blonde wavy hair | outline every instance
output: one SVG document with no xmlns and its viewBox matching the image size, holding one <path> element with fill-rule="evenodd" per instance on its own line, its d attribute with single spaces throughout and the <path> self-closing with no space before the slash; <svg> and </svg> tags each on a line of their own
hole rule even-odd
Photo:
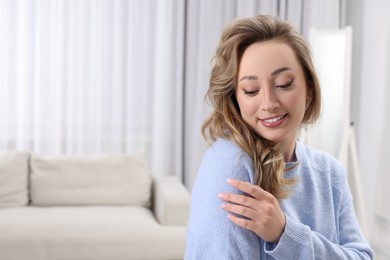
<svg viewBox="0 0 390 260">
<path fill-rule="evenodd" d="M 311 99 L 304 115 L 301 125 L 313 123 L 319 118 L 321 103 L 321 96 L 319 82 L 312 59 L 310 46 L 301 34 L 296 31 L 290 23 L 273 16 L 260 15 L 255 17 L 235 20 L 226 26 L 222 33 L 219 44 L 212 62 L 212 67 L 208 90 L 206 97 L 214 109 L 202 124 L 202 134 L 210 144 L 220 138 L 230 139 L 239 146 L 253 159 L 256 184 L 273 195 L 278 199 L 282 199 L 288 197 L 291 184 L 296 183 L 294 179 L 284 179 L 285 163 L 282 151 L 278 143 L 274 143 L 259 135 L 242 119 L 236 97 L 237 75 L 241 58 L 247 47 L 256 42 L 275 40 L 289 45 L 294 52 L 298 61 L 303 69 L 308 90 L 311 95 Z"/>
</svg>

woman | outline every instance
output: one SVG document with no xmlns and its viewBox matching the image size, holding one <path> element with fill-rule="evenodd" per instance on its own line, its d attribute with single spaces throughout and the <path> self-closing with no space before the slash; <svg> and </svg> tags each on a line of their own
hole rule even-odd
<svg viewBox="0 0 390 260">
<path fill-rule="evenodd" d="M 342 166 L 331 156 L 302 144 L 296 138 L 299 129 L 304 125 L 315 122 L 320 112 L 320 87 L 311 57 L 309 46 L 302 36 L 287 22 L 271 16 L 258 16 L 253 18 L 233 21 L 223 32 L 213 62 L 209 89 L 207 95 L 214 109 L 203 125 L 202 130 L 206 139 L 212 143 L 201 163 L 192 192 L 191 212 L 189 218 L 185 259 L 373 259 L 372 251 L 360 231 L 353 207 L 352 198 Z"/>
</svg>

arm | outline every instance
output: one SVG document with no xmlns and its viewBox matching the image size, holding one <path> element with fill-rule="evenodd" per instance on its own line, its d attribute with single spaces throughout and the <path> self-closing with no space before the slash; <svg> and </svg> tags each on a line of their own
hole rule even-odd
<svg viewBox="0 0 390 260">
<path fill-rule="evenodd" d="M 228 185 L 226 180 L 232 177 L 246 181 L 251 181 L 251 175 L 246 164 L 250 163 L 247 157 L 240 157 L 239 152 L 232 153 L 223 147 L 214 147 L 206 153 L 200 166 L 194 186 L 192 191 L 190 215 L 187 232 L 186 251 L 185 259 L 260 259 L 260 240 L 256 234 L 249 230 L 244 229 L 230 222 L 225 211 L 220 206 L 222 201 L 218 198 L 218 194 L 224 191 L 233 192 L 239 192 Z"/>
<path fill-rule="evenodd" d="M 266 250 L 271 255 L 277 259 L 283 259 L 283 256 L 288 248 L 295 248 L 289 252 L 293 255 L 291 259 L 367 259 L 373 259 L 372 251 L 362 235 L 357 222 L 353 207 L 351 195 L 347 186 L 345 186 L 342 194 L 341 203 L 339 208 L 340 212 L 338 221 L 339 237 L 337 242 L 333 242 L 319 233 L 311 230 L 309 226 L 304 225 L 287 217 L 286 226 L 285 231 L 280 240 L 279 244 L 266 243 Z"/>
<path fill-rule="evenodd" d="M 233 179 L 229 179 L 228 183 L 239 190 L 240 190 L 249 195 L 243 195 L 226 193 L 222 193 L 218 196 L 225 202 L 221 206 L 229 212 L 237 214 L 238 215 L 229 214 L 228 217 L 232 222 L 242 227 L 253 231 L 261 238 L 265 241 L 272 242 L 277 242 L 282 234 L 286 223 L 285 216 L 276 198 L 271 194 L 262 189 L 258 185 L 254 185 L 247 182 L 238 181 Z M 243 218 L 236 215 L 245 216 Z"/>
<path fill-rule="evenodd" d="M 338 216 L 338 230 L 339 238 L 337 243 L 331 241 L 318 232 L 312 231 L 310 227 L 294 220 L 286 216 L 286 223 L 284 231 L 278 242 L 266 242 L 264 250 L 268 254 L 277 259 L 306 259 L 372 259 L 372 251 L 363 237 L 360 232 L 353 208 L 352 199 L 347 183 L 344 183 L 340 196 L 341 202 L 338 208 L 339 212 Z M 261 208 L 262 200 L 258 189 L 249 183 L 233 182 L 232 185 L 252 196 L 260 206 L 253 206 L 253 200 L 244 200 L 236 195 L 227 195 L 228 201 L 241 204 L 239 208 L 235 207 L 229 209 L 240 215 L 251 217 L 253 221 L 234 218 L 231 220 L 236 224 L 254 231 L 260 236 L 263 236 L 263 228 L 261 219 L 264 218 L 264 212 L 257 217 L 253 212 Z M 244 207 L 247 210 L 243 211 Z"/>
</svg>

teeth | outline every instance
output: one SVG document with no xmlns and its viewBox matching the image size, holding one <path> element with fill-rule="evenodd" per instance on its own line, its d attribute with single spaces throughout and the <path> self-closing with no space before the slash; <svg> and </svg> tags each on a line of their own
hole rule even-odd
<svg viewBox="0 0 390 260">
<path fill-rule="evenodd" d="M 283 118 L 285 116 L 279 116 L 281 117 L 272 118 L 274 119 L 264 120 L 264 121 L 268 123 L 272 123 L 277 121 Z"/>
</svg>

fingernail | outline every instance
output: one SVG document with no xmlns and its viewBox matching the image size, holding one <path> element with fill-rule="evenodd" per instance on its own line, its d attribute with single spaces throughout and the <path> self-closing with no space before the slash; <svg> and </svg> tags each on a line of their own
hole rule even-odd
<svg viewBox="0 0 390 260">
<path fill-rule="evenodd" d="M 221 193 L 219 193 L 218 196 L 219 198 L 223 198 L 225 196 Z"/>
<path fill-rule="evenodd" d="M 231 179 L 227 179 L 227 183 L 231 184 L 232 182 L 233 184 L 233 180 Z"/>
<path fill-rule="evenodd" d="M 225 204 L 221 204 L 220 206 L 221 208 L 225 208 Z"/>
</svg>

